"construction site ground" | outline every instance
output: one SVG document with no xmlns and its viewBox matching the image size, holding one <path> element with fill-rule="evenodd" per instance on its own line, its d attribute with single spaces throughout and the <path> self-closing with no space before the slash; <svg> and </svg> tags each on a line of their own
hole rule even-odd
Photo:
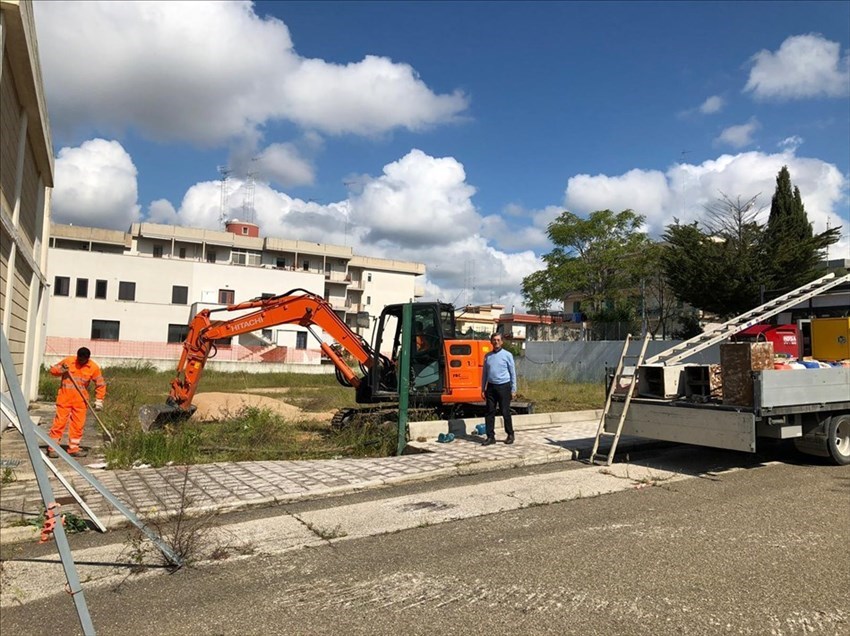
<svg viewBox="0 0 850 636">
<path fill-rule="evenodd" d="M 513 467 L 568 461 L 589 455 L 598 422 L 599 410 L 515 417 L 516 443 L 481 447 L 482 437 L 472 433 L 482 419 L 410 423 L 410 440 L 405 456 L 322 460 L 229 462 L 155 468 L 142 466 L 129 470 L 107 470 L 101 452 L 103 436 L 90 413 L 82 445 L 91 449 L 89 456 L 80 460 L 92 476 L 142 519 L 168 515 L 183 506 L 191 513 L 230 511 L 284 502 L 295 502 L 445 476 L 477 473 Z M 0 437 L 0 454 L 7 469 L 0 492 L 0 542 L 5 543 L 35 538 L 39 531 L 34 522 L 44 508 L 22 436 L 15 428 L 7 428 Z M 61 460 L 52 460 L 107 529 L 127 525 L 127 521 L 96 489 Z M 51 476 L 55 497 L 64 510 L 85 518 L 85 514 L 57 479 Z M 51 403 L 36 403 L 30 410 L 31 417 L 45 431 L 50 427 L 55 409 Z M 652 444 L 649 440 L 623 437 L 619 451 L 626 453 L 637 445 Z M 200 402 L 231 408 L 231 401 L 213 397 Z M 440 432 L 453 432 L 456 438 L 450 443 L 436 442 Z M 499 422 L 497 439 L 505 439 Z"/>
</svg>

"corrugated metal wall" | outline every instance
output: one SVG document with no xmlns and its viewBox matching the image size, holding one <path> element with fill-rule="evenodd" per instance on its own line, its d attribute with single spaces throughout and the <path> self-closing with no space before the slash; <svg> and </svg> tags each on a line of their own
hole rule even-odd
<svg viewBox="0 0 850 636">
<path fill-rule="evenodd" d="M 531 380 L 550 379 L 562 379 L 573 382 L 595 382 L 604 380 L 606 366 L 612 369 L 616 367 L 624 345 L 624 341 L 603 341 L 581 342 L 552 341 L 548 342 L 527 342 L 525 354 L 516 359 L 518 377 Z M 703 364 L 719 363 L 719 345 L 715 345 L 684 362 Z M 650 341 L 647 350 L 646 357 L 657 354 L 682 341 L 676 340 Z M 636 356 L 639 352 L 641 342 L 632 342 L 629 353 Z"/>
</svg>

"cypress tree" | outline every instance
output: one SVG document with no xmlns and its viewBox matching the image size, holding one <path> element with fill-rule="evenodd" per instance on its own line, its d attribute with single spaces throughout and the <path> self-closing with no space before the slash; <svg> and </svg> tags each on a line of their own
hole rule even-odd
<svg viewBox="0 0 850 636">
<path fill-rule="evenodd" d="M 763 283 L 771 296 L 796 288 L 818 277 L 821 272 L 819 264 L 823 257 L 823 249 L 837 241 L 840 235 L 840 228 L 833 228 L 815 236 L 807 216 L 799 188 L 792 185 L 788 166 L 783 166 L 776 177 L 776 189 L 771 202 L 770 214 L 763 238 L 763 253 L 765 272 Z"/>
</svg>

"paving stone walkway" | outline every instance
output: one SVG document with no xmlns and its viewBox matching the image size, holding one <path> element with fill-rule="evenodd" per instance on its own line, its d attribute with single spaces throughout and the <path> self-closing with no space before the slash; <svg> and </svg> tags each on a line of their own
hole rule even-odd
<svg viewBox="0 0 850 636">
<path fill-rule="evenodd" d="M 415 442 L 410 445 L 414 453 L 398 457 L 299 461 L 265 461 L 214 463 L 186 467 L 140 468 L 129 470 L 107 470 L 96 468 L 98 457 L 86 458 L 91 475 L 140 517 L 169 513 L 178 509 L 181 503 L 191 511 L 228 511 L 266 504 L 304 500 L 456 474 L 467 474 L 512 467 L 570 460 L 590 453 L 597 422 L 589 420 L 518 431 L 516 444 L 481 447 L 482 436 L 459 436 L 451 443 Z M 10 529 L 36 517 L 42 508 L 41 497 L 26 455 L 23 437 L 14 429 L 7 429 L 0 437 L 0 452 L 3 458 L 16 457 L 24 461 L 14 470 L 19 479 L 0 486 L 0 531 L 12 540 Z M 93 486 L 60 460 L 52 460 L 107 528 L 124 525 L 127 521 Z M 55 494 L 63 509 L 83 514 L 58 481 L 51 477 Z M 48 428 L 52 417 L 48 409 L 33 412 L 43 429 Z M 626 449 L 638 442 L 637 438 L 623 437 L 620 448 Z M 96 423 L 86 425 L 86 435 L 96 435 Z"/>
</svg>

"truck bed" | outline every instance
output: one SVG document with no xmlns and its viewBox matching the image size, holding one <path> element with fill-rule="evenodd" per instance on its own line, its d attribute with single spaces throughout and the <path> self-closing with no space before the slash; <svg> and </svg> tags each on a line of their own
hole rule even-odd
<svg viewBox="0 0 850 636">
<path fill-rule="evenodd" d="M 681 398 L 667 399 L 633 398 L 623 426 L 622 434 L 748 452 L 756 452 L 756 437 L 761 435 L 779 438 L 799 437 L 803 428 L 792 417 L 787 420 L 782 416 L 823 411 L 850 411 L 850 366 L 820 369 L 768 370 L 754 373 L 755 404 L 749 407 L 725 405 L 714 402 L 701 403 Z M 615 432 L 624 403 L 622 396 L 615 396 L 605 423 L 606 431 Z"/>
</svg>

